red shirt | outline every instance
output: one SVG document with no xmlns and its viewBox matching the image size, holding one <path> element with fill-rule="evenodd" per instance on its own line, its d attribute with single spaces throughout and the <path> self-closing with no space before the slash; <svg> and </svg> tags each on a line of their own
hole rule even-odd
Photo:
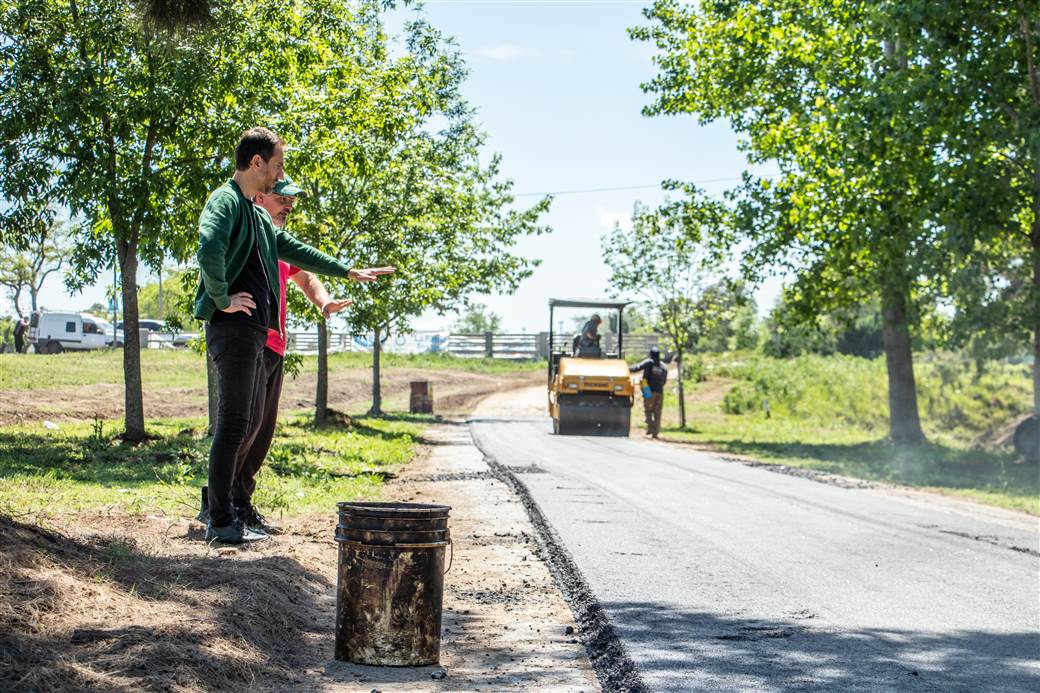
<svg viewBox="0 0 1040 693">
<path fill-rule="evenodd" d="M 280 292 L 280 332 L 269 328 L 266 347 L 280 356 L 284 356 L 286 347 L 286 291 L 288 278 L 299 272 L 300 269 L 280 260 L 278 261 Z"/>
</svg>

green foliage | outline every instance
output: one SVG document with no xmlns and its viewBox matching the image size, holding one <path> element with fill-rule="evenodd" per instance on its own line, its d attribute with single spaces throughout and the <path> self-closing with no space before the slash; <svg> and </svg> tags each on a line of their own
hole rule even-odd
<svg viewBox="0 0 1040 693">
<path fill-rule="evenodd" d="M 13 348 L 13 332 L 16 319 L 8 316 L 4 316 L 0 318 L 0 350 L 9 345 Z"/>
<path fill-rule="evenodd" d="M 742 281 L 720 282 L 712 290 L 712 303 L 718 307 L 720 319 L 709 326 L 702 337 L 698 341 L 698 350 L 716 352 L 735 350 L 749 350 L 757 347 L 759 338 L 758 327 L 757 306 L 748 284 Z"/>
<path fill-rule="evenodd" d="M 411 22 L 396 45 L 385 33 L 378 13 L 385 3 L 285 0 L 257 4 L 234 1 L 213 5 L 209 20 L 168 32 L 156 18 L 183 20 L 197 15 L 190 3 L 150 3 L 144 7 L 153 20 L 143 21 L 136 0 L 86 0 L 72 4 L 54 0 L 0 1 L 0 78 L 7 86 L 0 107 L 0 194 L 7 202 L 0 219 L 22 245 L 55 204 L 70 208 L 75 221 L 74 283 L 84 284 L 114 262 L 119 264 L 126 322 L 132 327 L 137 318 L 136 272 L 139 259 L 156 268 L 168 257 L 187 262 L 195 250 L 200 203 L 230 172 L 229 155 L 240 130 L 264 122 L 292 145 L 288 168 L 311 194 L 294 229 L 306 239 L 355 265 L 380 263 L 398 266 L 397 279 L 371 287 L 351 287 L 355 305 L 349 316 L 357 330 L 406 330 L 409 318 L 428 309 L 447 311 L 470 293 L 512 289 L 529 274 L 534 263 L 508 251 L 519 236 L 544 231 L 537 223 L 549 200 L 525 209 L 514 208 L 510 182 L 500 178 L 498 157 L 483 157 L 484 137 L 460 92 L 466 69 L 455 46 L 421 19 Z M 144 435 L 136 349 L 127 348 L 126 354 L 127 428 L 136 438 Z M 137 332 L 127 330 L 131 348 Z"/>
<path fill-rule="evenodd" d="M 650 25 L 632 30 L 633 37 L 656 44 L 658 75 L 643 87 L 656 100 L 644 110 L 649 114 L 695 114 L 703 123 L 725 118 L 738 132 L 750 163 L 775 165 L 780 174 L 768 179 L 746 174 L 743 185 L 732 193 L 737 202 L 732 231 L 717 238 L 721 248 L 739 249 L 748 279 L 760 279 L 779 265 L 795 276 L 788 298 L 791 309 L 810 321 L 818 314 L 880 300 L 887 329 L 893 409 L 890 421 L 891 437 L 902 442 L 921 442 L 909 331 L 937 302 L 962 291 L 961 268 L 999 236 L 992 221 L 1007 224 L 1008 216 L 992 214 L 1007 196 L 1008 180 L 987 164 L 1007 152 L 1009 143 L 981 136 L 996 113 L 1021 102 L 1027 81 L 1021 66 L 1032 61 L 1037 3 L 1005 3 L 999 20 L 987 2 L 961 3 L 948 19 L 942 2 L 860 3 L 824 0 L 709 0 L 687 5 L 674 0 L 656 0 L 644 13 Z M 981 45 L 991 46 L 1000 59 L 978 58 Z M 976 85 L 994 82 L 1008 88 L 997 95 Z M 1028 141 L 1037 142 L 1036 115 L 1028 121 Z M 964 80 L 975 63 L 987 63 L 989 70 Z M 1025 22 L 1024 36 L 1008 42 L 1018 20 Z M 1038 168 L 1026 165 L 1023 188 L 1033 185 L 1025 182 Z M 1032 88 L 1040 105 L 1040 88 L 1034 69 Z M 993 245 L 1010 258 L 1006 243 Z M 1001 67 L 1014 75 L 997 75 Z"/>
<path fill-rule="evenodd" d="M 5 288 L 18 316 L 26 315 L 39 309 L 38 295 L 43 283 L 49 275 L 61 269 L 68 251 L 68 244 L 64 225 L 49 219 L 53 212 L 45 210 L 42 218 L 22 229 L 23 233 L 5 233 L 0 243 L 0 286 Z M 22 295 L 27 293 L 29 300 L 29 311 L 22 311 Z"/>
<path fill-rule="evenodd" d="M 716 355 L 705 368 L 710 377 L 736 381 L 722 399 L 722 412 L 736 415 L 761 414 L 763 400 L 768 400 L 772 417 L 780 420 L 793 419 L 826 428 L 846 428 L 872 433 L 883 432 L 888 413 L 885 403 L 887 395 L 884 358 L 867 359 L 837 354 L 826 356 L 807 354 L 791 359 L 779 359 L 751 353 L 732 355 Z M 967 446 L 980 436 L 998 429 L 1030 410 L 1029 369 L 1025 364 L 992 363 L 982 378 L 975 378 L 973 362 L 955 355 L 932 354 L 920 362 L 918 384 L 925 427 L 928 432 L 949 443 Z"/>
<path fill-rule="evenodd" d="M 804 353 L 829 354 L 835 353 L 872 358 L 883 352 L 881 316 L 877 302 L 866 302 L 862 304 L 817 315 L 810 320 L 792 308 L 784 295 L 765 323 L 766 336 L 761 349 L 767 355 L 779 358 L 797 356 Z"/>
<path fill-rule="evenodd" d="M 464 334 L 478 334 L 488 332 L 495 333 L 501 331 L 501 316 L 488 310 L 487 304 L 472 302 L 467 305 L 452 329 L 456 332 Z"/>
<path fill-rule="evenodd" d="M 1019 462 L 1012 450 L 993 446 L 998 433 L 1006 433 L 1008 424 L 1030 409 L 1030 382 L 1027 364 L 989 363 L 984 378 L 974 378 L 971 361 L 951 354 L 924 354 L 918 356 L 922 414 L 932 444 L 908 448 L 894 446 L 883 438 L 886 417 L 884 361 L 837 355 L 806 355 L 793 359 L 775 359 L 752 353 L 703 354 L 706 378 L 702 384 L 690 382 L 690 429 L 677 431 L 674 400 L 666 398 L 666 437 L 694 442 L 767 461 L 865 479 L 922 487 L 970 497 L 986 503 L 1040 514 L 1040 479 L 1035 466 Z M 763 411 L 762 400 L 769 399 L 770 417 Z"/>
<path fill-rule="evenodd" d="M 611 271 L 610 284 L 615 294 L 636 295 L 642 299 L 642 306 L 656 328 L 669 336 L 673 350 L 680 352 L 691 350 L 713 329 L 728 317 L 732 292 L 716 271 L 710 269 L 711 261 L 701 240 L 714 234 L 725 223 L 726 213 L 721 205 L 700 195 L 695 203 L 683 207 L 681 215 L 675 213 L 675 206 L 667 204 L 655 211 L 637 203 L 632 216 L 632 229 L 627 231 L 618 226 L 602 238 L 602 256 Z"/>
<path fill-rule="evenodd" d="M 160 305 L 160 291 L 158 282 L 142 285 L 138 291 L 138 307 L 141 317 L 148 317 L 165 320 L 172 325 L 187 326 L 194 329 L 196 324 L 190 311 L 185 313 L 185 307 L 190 304 L 194 296 L 194 292 L 185 276 L 186 272 L 172 272 L 164 276 L 162 287 L 162 300 Z"/>
<path fill-rule="evenodd" d="M 683 355 L 696 349 L 702 340 L 720 325 L 732 319 L 734 289 L 731 283 L 718 273 L 718 258 L 709 257 L 704 239 L 714 236 L 727 222 L 727 209 L 691 187 L 689 198 L 681 204 L 666 203 L 657 210 L 650 210 L 637 202 L 632 217 L 632 229 L 626 232 L 619 225 L 602 239 L 602 257 L 612 272 L 609 282 L 615 294 L 634 294 L 640 297 L 657 330 L 668 335 L 671 349 L 680 364 L 683 360 Z M 679 384 L 680 426 L 685 427 L 685 412 L 682 379 Z"/>
<path fill-rule="evenodd" d="M 325 65 L 308 78 L 311 88 L 292 90 L 289 110 L 295 117 L 283 127 L 296 144 L 289 165 L 294 177 L 310 193 L 290 227 L 303 239 L 340 254 L 353 266 L 392 265 L 398 269 L 394 277 L 365 286 L 331 284 L 331 290 L 355 300 L 346 317 L 357 332 L 405 332 L 412 318 L 430 309 L 442 313 L 455 308 L 470 294 L 514 290 L 538 262 L 510 252 L 519 237 L 546 231 L 537 222 L 548 207 L 548 198 L 526 209 L 514 207 L 511 182 L 501 177 L 499 156 L 483 156 L 484 134 L 478 129 L 475 114 L 461 93 L 466 71 L 459 49 L 421 18 L 407 24 L 402 39 L 403 55 L 391 57 L 387 38 L 375 19 L 362 25 L 369 29 L 358 38 L 367 60 L 360 64 Z M 330 12 L 326 20 L 341 28 L 343 41 L 351 40 L 357 23 Z M 331 42 L 327 50 L 340 55 L 344 48 Z"/>
<path fill-rule="evenodd" d="M 119 508 L 131 512 L 161 511 L 178 516 L 192 516 L 197 512 L 198 488 L 206 482 L 209 439 L 199 435 L 206 428 L 202 420 L 161 420 L 148 422 L 157 437 L 137 446 L 121 443 L 104 430 L 104 423 L 63 423 L 60 431 L 47 431 L 34 425 L 0 428 L 0 476 L 6 481 L 0 488 L 0 509 L 9 513 L 45 513 Z M 333 512 L 337 501 L 380 496 L 385 471 L 410 460 L 423 424 L 404 420 L 354 420 L 354 426 L 314 428 L 298 416 L 280 424 L 269 464 L 261 471 L 256 502 L 263 510 L 290 513 L 309 511 Z"/>
</svg>

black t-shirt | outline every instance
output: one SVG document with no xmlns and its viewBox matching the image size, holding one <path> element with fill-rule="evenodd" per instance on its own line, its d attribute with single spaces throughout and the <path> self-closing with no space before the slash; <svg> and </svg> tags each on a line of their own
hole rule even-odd
<svg viewBox="0 0 1040 693">
<path fill-rule="evenodd" d="M 255 218 L 251 218 L 254 235 L 253 245 L 246 263 L 239 275 L 231 283 L 228 290 L 228 296 L 241 292 L 248 292 L 257 306 L 251 310 L 252 315 L 248 315 L 244 312 L 227 313 L 218 309 L 213 315 L 212 322 L 219 322 L 227 320 L 235 320 L 246 321 L 267 332 L 269 324 L 270 312 L 269 297 L 271 289 L 261 258 L 256 237 L 256 225 Z"/>
</svg>

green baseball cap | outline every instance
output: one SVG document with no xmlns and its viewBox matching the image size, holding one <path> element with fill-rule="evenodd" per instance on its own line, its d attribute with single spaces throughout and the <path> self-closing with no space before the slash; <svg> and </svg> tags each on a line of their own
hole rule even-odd
<svg viewBox="0 0 1040 693">
<path fill-rule="evenodd" d="M 294 197 L 306 197 L 305 191 L 294 183 L 287 175 L 286 177 L 276 182 L 273 189 L 273 194 Z"/>
</svg>

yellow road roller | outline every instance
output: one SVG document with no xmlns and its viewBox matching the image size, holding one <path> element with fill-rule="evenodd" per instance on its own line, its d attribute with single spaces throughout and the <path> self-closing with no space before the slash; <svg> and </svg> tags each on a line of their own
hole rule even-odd
<svg viewBox="0 0 1040 693">
<path fill-rule="evenodd" d="M 623 311 L 628 302 L 576 299 L 550 299 L 549 355 L 548 372 L 548 408 L 553 421 L 553 433 L 560 435 L 583 435 L 628 436 L 635 391 L 627 363 L 623 358 L 621 320 Z M 589 309 L 605 312 L 616 312 L 616 328 L 611 336 L 616 336 L 616 344 L 602 342 L 602 336 L 583 333 L 573 336 L 553 331 L 555 311 L 562 308 Z"/>
</svg>

